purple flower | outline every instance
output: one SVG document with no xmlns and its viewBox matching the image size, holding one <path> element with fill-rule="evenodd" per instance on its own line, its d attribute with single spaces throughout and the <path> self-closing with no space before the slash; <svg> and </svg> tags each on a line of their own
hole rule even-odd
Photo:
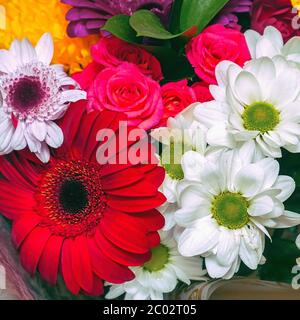
<svg viewBox="0 0 300 320">
<path fill-rule="evenodd" d="M 70 22 L 67 31 L 69 36 L 74 37 L 83 37 L 87 35 L 100 32 L 100 29 L 108 19 L 115 15 L 122 14 L 131 15 L 136 11 L 140 9 L 148 9 L 156 14 L 165 22 L 167 21 L 171 6 L 174 0 L 61 0 L 61 2 L 73 6 L 66 15 L 66 19 Z"/>
<path fill-rule="evenodd" d="M 242 28 L 241 27 L 238 23 L 238 17 L 235 15 L 238 13 L 246 13 L 250 11 L 253 1 L 254 0 L 230 0 L 219 14 L 214 21 L 214 23 L 222 24 L 223 25 L 230 28 L 239 30 Z"/>
</svg>

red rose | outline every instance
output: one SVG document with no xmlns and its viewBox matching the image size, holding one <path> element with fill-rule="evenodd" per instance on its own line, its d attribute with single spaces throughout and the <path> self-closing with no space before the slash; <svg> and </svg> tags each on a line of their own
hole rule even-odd
<svg viewBox="0 0 300 320">
<path fill-rule="evenodd" d="M 213 97 L 210 92 L 209 88 L 209 84 L 208 84 L 204 82 L 197 82 L 192 85 L 192 89 L 194 90 L 198 102 L 205 102 L 213 100 Z"/>
<path fill-rule="evenodd" d="M 146 130 L 152 128 L 160 122 L 163 112 L 163 105 L 160 92 L 160 87 L 157 82 L 141 73 L 139 68 L 132 64 L 125 62 L 117 67 L 106 68 L 99 73 L 88 89 L 88 110 L 106 110 L 115 111 L 123 113 L 127 116 L 129 125 L 134 126 L 138 126 Z"/>
<path fill-rule="evenodd" d="M 116 67 L 124 62 L 128 62 L 137 65 L 141 72 L 148 76 L 150 76 L 155 80 L 159 81 L 163 79 L 163 77 L 160 62 L 151 54 L 145 50 L 135 45 L 130 44 L 122 40 L 112 36 L 110 36 L 101 38 L 97 44 L 92 47 L 92 56 L 95 62 L 105 67 Z"/>
<path fill-rule="evenodd" d="M 216 84 L 215 69 L 219 62 L 226 60 L 232 61 L 241 66 L 243 66 L 245 62 L 251 59 L 249 49 L 248 49 L 244 35 L 239 31 L 227 28 L 221 25 L 212 25 L 204 30 L 201 34 L 191 40 L 187 46 L 187 57 L 194 68 L 197 75 L 204 81 L 210 84 Z"/>
<path fill-rule="evenodd" d="M 192 88 L 188 86 L 187 80 L 180 80 L 182 81 L 168 83 L 161 87 L 161 92 L 163 101 L 164 109 L 164 113 L 161 121 L 157 127 L 165 126 L 167 121 L 169 117 L 174 117 L 183 110 L 191 104 L 197 101 L 195 92 Z"/>
<path fill-rule="evenodd" d="M 264 28 L 270 25 L 276 27 L 282 34 L 285 41 L 289 40 L 291 37 L 300 35 L 299 26 L 299 18 L 297 15 L 297 10 L 296 12 L 292 10 L 292 5 L 290 0 L 254 0 L 252 11 L 251 28 L 263 34 Z M 296 18 L 296 27 L 293 27 L 292 20 Z"/>
</svg>

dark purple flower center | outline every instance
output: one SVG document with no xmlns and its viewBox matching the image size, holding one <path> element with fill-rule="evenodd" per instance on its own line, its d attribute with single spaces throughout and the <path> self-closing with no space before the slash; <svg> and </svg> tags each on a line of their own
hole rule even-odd
<svg viewBox="0 0 300 320">
<path fill-rule="evenodd" d="M 9 94 L 8 99 L 9 97 L 10 104 L 15 110 L 22 113 L 30 111 L 34 109 L 40 105 L 45 97 L 46 94 L 42 86 L 39 78 L 32 76 L 25 76 L 27 77 L 20 78 L 10 87 Z"/>
</svg>

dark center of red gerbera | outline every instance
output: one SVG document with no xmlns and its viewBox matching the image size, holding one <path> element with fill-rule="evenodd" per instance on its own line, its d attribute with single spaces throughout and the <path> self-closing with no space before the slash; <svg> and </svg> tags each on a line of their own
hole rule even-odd
<svg viewBox="0 0 300 320">
<path fill-rule="evenodd" d="M 79 213 L 83 210 L 88 206 L 88 198 L 89 194 L 83 182 L 79 180 L 66 180 L 61 184 L 59 194 L 59 200 L 61 205 L 65 212 L 67 212 L 70 214 L 75 214 Z"/>
<path fill-rule="evenodd" d="M 106 207 L 106 198 L 101 186 L 101 174 L 99 165 L 77 160 L 71 161 L 59 161 L 51 164 L 49 169 L 45 173 L 42 178 L 39 185 L 39 189 L 37 194 L 39 206 L 37 209 L 38 213 L 44 217 L 43 222 L 52 229 L 52 233 L 66 237 L 75 236 L 84 232 L 91 232 L 99 222 L 102 217 Z"/>
<path fill-rule="evenodd" d="M 45 97 L 46 94 L 43 88 L 39 78 L 32 76 L 25 76 L 27 77 L 18 78 L 10 87 L 8 96 L 9 102 L 13 109 L 21 113 L 25 113 L 34 109 L 40 105 Z"/>
</svg>

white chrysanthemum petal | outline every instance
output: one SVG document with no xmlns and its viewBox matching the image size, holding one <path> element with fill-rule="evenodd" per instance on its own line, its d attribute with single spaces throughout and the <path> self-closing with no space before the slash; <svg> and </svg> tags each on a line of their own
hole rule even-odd
<svg viewBox="0 0 300 320">
<path fill-rule="evenodd" d="M 54 54 L 54 46 L 52 37 L 50 33 L 45 33 L 40 39 L 38 43 L 35 48 L 38 59 L 40 61 L 46 64 L 46 65 L 50 65 L 51 62 Z"/>
<path fill-rule="evenodd" d="M 222 228 L 221 227 L 220 232 L 219 242 L 217 246 L 217 254 L 216 256 L 219 263 L 224 266 L 232 265 L 233 261 L 234 262 L 238 255 L 240 243 L 240 239 L 235 233 L 230 230 L 226 228 Z"/>
<path fill-rule="evenodd" d="M 258 101 L 261 101 L 262 97 L 260 86 L 254 75 L 249 72 L 243 71 L 237 76 L 235 83 L 235 94 L 244 104 L 249 105 Z"/>
<path fill-rule="evenodd" d="M 274 203 L 271 197 L 267 196 L 257 196 L 259 197 L 255 197 L 251 202 L 251 204 L 248 209 L 248 213 L 252 216 L 258 216 L 265 215 L 269 213 L 273 210 L 274 206 Z"/>
<path fill-rule="evenodd" d="M 248 30 L 244 33 L 246 40 L 247 44 L 252 58 L 256 58 L 256 51 L 257 43 L 260 37 L 261 37 L 259 33 L 253 30 Z"/>
<path fill-rule="evenodd" d="M 235 181 L 236 191 L 240 192 L 245 196 L 250 198 L 251 197 L 255 196 L 261 189 L 263 185 L 264 179 L 264 173 L 263 171 L 258 165 L 254 164 L 250 164 L 250 165 L 243 167 L 237 174 L 234 181 Z"/>
<path fill-rule="evenodd" d="M 224 60 L 225 61 L 221 61 L 216 67 L 215 74 L 216 72 L 216 78 L 217 82 L 220 87 L 226 87 L 228 84 L 227 74 L 230 66 L 234 64 L 234 63 L 230 61 Z"/>
<path fill-rule="evenodd" d="M 255 163 L 261 167 L 264 173 L 264 178 L 263 189 L 267 189 L 272 187 L 277 179 L 277 178 L 279 174 L 279 162 L 271 158 L 265 158 Z"/>
<path fill-rule="evenodd" d="M 281 190 L 280 194 L 278 195 L 277 196 L 277 200 L 278 199 L 283 202 L 289 198 L 294 191 L 296 186 L 295 187 L 295 182 L 291 177 L 282 175 L 280 176 L 279 176 L 274 185 L 273 188 Z"/>
<path fill-rule="evenodd" d="M 300 214 L 289 211 L 285 211 L 283 215 L 276 219 L 273 220 L 276 222 L 276 226 L 273 228 L 289 228 L 300 224 Z"/>
<path fill-rule="evenodd" d="M 183 155 L 181 163 L 184 174 L 185 179 L 191 180 L 200 181 L 201 170 L 202 171 L 203 170 L 205 163 L 204 157 L 200 153 L 192 151 L 188 151 Z"/>
<path fill-rule="evenodd" d="M 178 250 L 183 256 L 190 257 L 197 255 L 200 255 L 209 251 L 217 245 L 219 238 L 220 232 L 216 222 L 212 220 L 212 216 L 207 216 L 196 222 L 192 228 L 185 229 L 179 238 L 178 243 Z M 201 230 L 201 232 L 198 231 Z"/>
<path fill-rule="evenodd" d="M 175 212 L 175 216 L 174 217 L 176 221 L 179 226 L 188 227 L 193 225 L 194 222 L 202 218 L 211 214 L 210 205 L 209 201 L 206 203 L 193 207 L 189 207 L 180 209 Z"/>
<path fill-rule="evenodd" d="M 280 53 L 280 51 L 284 44 L 282 35 L 280 31 L 274 27 L 272 26 L 267 26 L 264 31 L 264 36 L 268 39 L 273 42 L 273 46 L 278 50 L 278 53 Z"/>
<path fill-rule="evenodd" d="M 243 236 L 241 239 L 240 249 L 239 253 L 242 261 L 252 270 L 256 270 L 262 255 L 262 246 L 261 242 L 263 238 L 264 237 L 260 234 L 259 230 L 255 229 L 254 228 L 249 230 L 246 226 L 243 229 Z"/>
<path fill-rule="evenodd" d="M 267 101 L 272 103 L 281 110 L 285 108 L 287 104 L 292 103 L 299 94 L 299 83 L 300 71 L 293 69 L 289 73 L 290 69 L 288 69 L 278 75 L 273 81 L 271 87 L 269 97 L 266 97 Z"/>
<path fill-rule="evenodd" d="M 114 299 L 124 294 L 125 292 L 124 288 L 123 287 L 123 286 L 122 286 L 115 285 L 111 286 L 109 291 L 106 295 L 105 298 L 108 299 Z"/>
<path fill-rule="evenodd" d="M 220 278 L 224 277 L 231 268 L 231 265 L 223 266 L 225 265 L 220 264 L 216 256 L 215 255 L 211 255 L 205 258 L 205 262 L 206 268 L 208 273 L 211 278 Z"/>
<path fill-rule="evenodd" d="M 225 123 L 221 123 L 223 124 L 216 125 L 210 128 L 207 133 L 207 142 L 212 146 L 222 146 L 230 148 L 234 148 L 236 144 L 234 139 L 232 135 L 229 131 Z"/>
<path fill-rule="evenodd" d="M 258 40 L 256 47 L 256 54 L 257 58 L 265 57 L 269 57 L 271 58 L 278 54 L 279 52 L 270 40 L 265 38 L 262 38 Z"/>
</svg>

